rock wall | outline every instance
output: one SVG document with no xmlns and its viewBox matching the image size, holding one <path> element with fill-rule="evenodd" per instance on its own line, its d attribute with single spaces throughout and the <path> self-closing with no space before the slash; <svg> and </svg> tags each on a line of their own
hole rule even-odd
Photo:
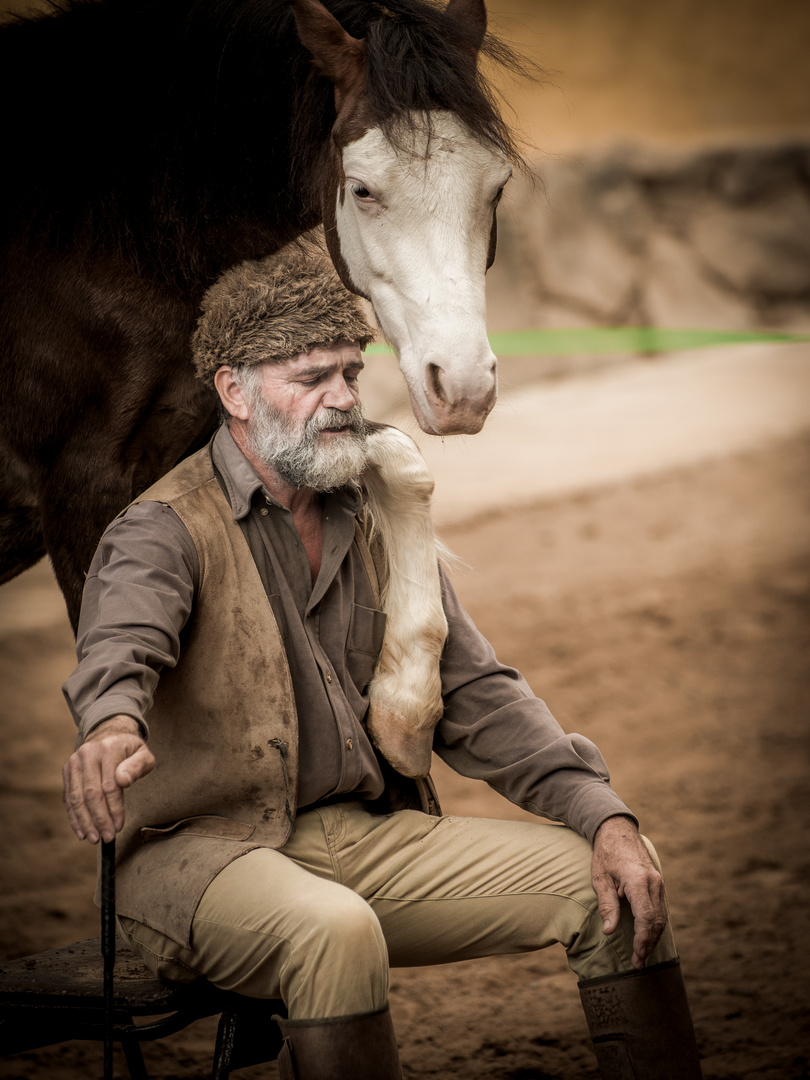
<svg viewBox="0 0 810 1080">
<path fill-rule="evenodd" d="M 488 285 L 492 328 L 604 325 L 640 325 L 810 331 L 810 142 L 793 144 L 741 146 L 673 152 L 635 146 L 547 161 L 539 170 L 540 184 L 517 179 L 499 214 L 499 251 Z"/>
</svg>

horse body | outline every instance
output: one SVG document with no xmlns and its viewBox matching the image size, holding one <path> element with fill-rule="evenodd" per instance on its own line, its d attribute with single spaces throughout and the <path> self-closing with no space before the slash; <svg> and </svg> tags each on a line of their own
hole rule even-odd
<svg viewBox="0 0 810 1080">
<path fill-rule="evenodd" d="M 66 0 L 63 11 L 3 28 L 0 43 L 6 100 L 20 103 L 5 127 L 14 171 L 6 174 L 0 274 L 4 416 L 0 446 L 0 581 L 7 580 L 49 552 L 75 628 L 86 570 L 103 527 L 141 490 L 205 440 L 215 424 L 215 401 L 192 375 L 188 346 L 202 294 L 224 268 L 246 258 L 261 258 L 323 222 L 330 253 L 347 286 L 368 296 L 402 361 L 418 420 L 434 433 L 478 430 L 494 399 L 494 360 L 486 344 L 482 279 L 493 248 L 495 203 L 508 171 L 509 138 L 476 82 L 475 57 L 486 27 L 482 0 L 451 0 L 446 13 L 416 0 L 393 0 L 383 8 L 360 0 L 326 0 L 337 18 L 311 0 L 124 0 Z M 391 89 L 385 59 L 402 84 Z M 370 175 L 355 175 L 364 156 Z"/>
</svg>

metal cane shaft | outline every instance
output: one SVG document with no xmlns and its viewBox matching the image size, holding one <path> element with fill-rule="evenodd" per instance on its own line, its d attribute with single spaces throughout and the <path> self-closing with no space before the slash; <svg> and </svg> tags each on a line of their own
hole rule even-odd
<svg viewBox="0 0 810 1080">
<path fill-rule="evenodd" d="M 101 907 L 101 942 L 103 963 L 104 1033 L 104 1080 L 113 1080 L 114 989 L 115 941 L 116 936 L 115 923 L 115 839 L 102 843 Z"/>
</svg>

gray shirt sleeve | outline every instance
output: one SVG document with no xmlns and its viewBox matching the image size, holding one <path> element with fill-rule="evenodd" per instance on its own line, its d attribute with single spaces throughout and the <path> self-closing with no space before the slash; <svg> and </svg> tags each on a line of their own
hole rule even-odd
<svg viewBox="0 0 810 1080">
<path fill-rule="evenodd" d="M 519 671 L 499 663 L 492 648 L 462 607 L 450 582 L 443 574 L 443 600 L 450 630 L 442 662 L 442 685 L 446 711 L 436 730 L 434 747 L 438 755 L 459 774 L 483 780 L 516 805 L 529 811 L 567 824 L 591 841 L 603 820 L 621 814 L 637 820 L 610 787 L 607 766 L 595 745 L 582 735 L 565 733 L 542 700 L 535 696 Z"/>
<path fill-rule="evenodd" d="M 175 665 L 180 654 L 182 630 L 190 613 L 199 572 L 197 554 L 187 530 L 172 509 L 158 503 L 146 502 L 133 506 L 106 529 L 90 567 L 85 586 L 76 647 L 79 664 L 62 689 L 79 731 L 79 743 L 102 721 L 120 713 L 134 717 L 147 734 L 145 719 L 162 667 Z"/>
</svg>

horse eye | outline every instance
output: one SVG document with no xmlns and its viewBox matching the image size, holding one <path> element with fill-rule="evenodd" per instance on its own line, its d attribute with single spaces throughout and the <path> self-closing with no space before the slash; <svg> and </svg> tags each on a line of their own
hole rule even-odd
<svg viewBox="0 0 810 1080">
<path fill-rule="evenodd" d="M 364 186 L 360 184 L 353 185 L 351 190 L 355 197 L 361 200 L 366 200 L 372 198 L 370 191 Z"/>
</svg>

